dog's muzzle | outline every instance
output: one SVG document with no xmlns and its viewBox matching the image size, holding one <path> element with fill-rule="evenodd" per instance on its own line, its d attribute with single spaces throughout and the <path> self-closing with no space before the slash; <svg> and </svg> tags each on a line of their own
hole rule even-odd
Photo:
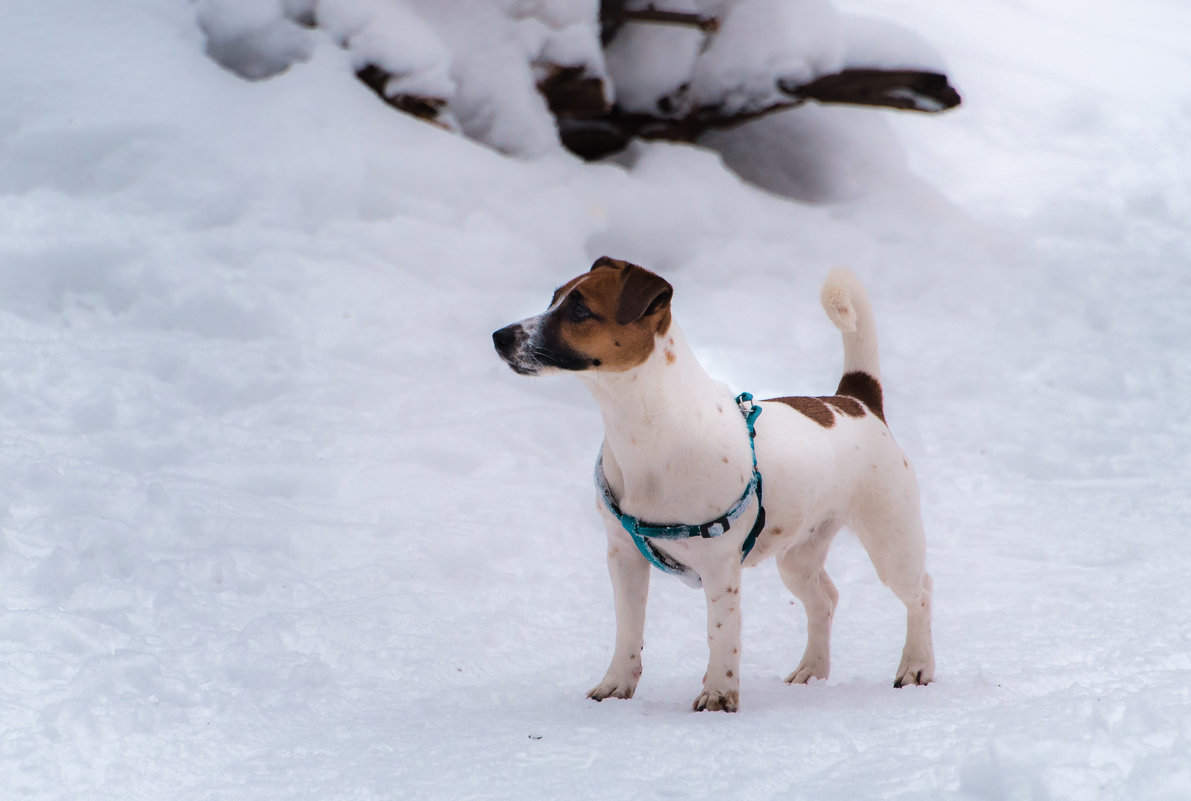
<svg viewBox="0 0 1191 801">
<path fill-rule="evenodd" d="M 523 375 L 536 375 L 541 366 L 526 358 L 526 346 L 529 336 L 524 326 L 520 323 L 516 323 L 495 331 L 492 336 L 494 346 L 499 356 L 516 372 Z"/>
</svg>

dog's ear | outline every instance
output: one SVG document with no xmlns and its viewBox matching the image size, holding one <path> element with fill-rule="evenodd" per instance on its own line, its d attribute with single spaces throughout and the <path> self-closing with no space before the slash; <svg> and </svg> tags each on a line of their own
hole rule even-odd
<svg viewBox="0 0 1191 801">
<path fill-rule="evenodd" d="M 592 265 L 589 271 L 593 271 L 602 267 L 607 267 L 619 270 L 625 267 L 629 263 L 617 260 L 605 255 L 598 258 Z"/>
<path fill-rule="evenodd" d="M 668 306 L 674 289 L 666 280 L 655 274 L 636 265 L 625 263 L 624 276 L 615 314 L 616 323 L 626 325 L 644 317 L 655 313 Z"/>
</svg>

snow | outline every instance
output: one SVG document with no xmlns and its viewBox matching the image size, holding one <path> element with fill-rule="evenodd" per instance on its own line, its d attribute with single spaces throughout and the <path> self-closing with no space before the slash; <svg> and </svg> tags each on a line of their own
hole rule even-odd
<svg viewBox="0 0 1191 801">
<path fill-rule="evenodd" d="M 251 80 L 268 78 L 283 72 L 296 62 L 309 59 L 312 35 L 286 13 L 290 10 L 279 0 L 201 0 L 196 6 L 196 18 L 207 40 L 206 53 L 225 67 Z"/>
<path fill-rule="evenodd" d="M 720 25 L 713 36 L 691 25 L 630 24 L 621 27 L 607 49 L 607 65 L 615 87 L 617 103 L 626 111 L 656 114 L 660 110 L 679 116 L 693 108 L 714 108 L 728 115 L 754 111 L 789 101 L 776 85 L 799 86 L 846 68 L 865 67 L 946 71 L 939 54 L 917 34 L 890 20 L 852 14 L 844 15 L 828 0 L 674 0 L 664 5 L 666 10 L 716 18 Z M 654 3 L 639 0 L 626 4 L 631 9 L 656 7 Z"/>
<path fill-rule="evenodd" d="M 344 43 L 353 56 L 353 66 L 358 70 L 370 65 L 378 66 L 393 76 L 385 88 L 386 96 L 406 93 L 450 101 L 454 96 L 455 86 L 449 75 L 451 58 L 449 52 L 434 31 L 414 10 L 403 5 L 375 0 L 364 2 L 357 0 L 321 0 L 315 10 L 319 26 Z"/>
<path fill-rule="evenodd" d="M 858 15 L 849 15 L 843 31 L 842 53 L 842 63 L 855 68 L 912 69 L 946 73 L 947 67 L 935 48 L 912 30 L 883 18 Z"/>
<path fill-rule="evenodd" d="M 820 75 L 839 71 L 842 67 L 842 21 L 829 0 L 740 0 L 726 8 L 720 30 L 712 38 L 693 69 L 691 90 L 695 106 L 723 106 L 726 113 L 752 108 L 761 108 L 782 100 L 776 89 L 774 75 L 793 85 L 808 83 Z"/>
<path fill-rule="evenodd" d="M 659 100 L 670 104 L 675 112 L 685 110 L 685 87 L 689 82 L 706 41 L 706 35 L 697 28 L 677 25 L 639 24 L 622 26 L 607 47 L 608 70 L 615 90 L 615 102 L 627 112 L 656 113 L 659 109 Z M 698 13 L 701 5 L 695 0 L 678 0 L 665 8 L 671 11 L 685 13 Z M 638 8 L 648 4 L 637 3 L 627 7 Z"/>
<path fill-rule="evenodd" d="M 353 56 L 323 32 L 302 30 L 302 57 L 268 80 L 246 81 L 210 60 L 199 7 L 182 0 L 44 1 L 7 8 L 0 39 L 0 617 L 0 788 L 18 799 L 753 798 L 1177 799 L 1191 796 L 1190 502 L 1191 140 L 1191 9 L 1176 0 L 1131 3 L 977 0 L 956 14 L 940 3 L 843 0 L 841 13 L 892 18 L 940 51 L 966 105 L 939 118 L 808 106 L 738 133 L 791 143 L 768 190 L 743 182 L 723 161 L 759 174 L 766 157 L 730 136 L 708 148 L 637 144 L 614 163 L 582 165 L 532 127 L 520 161 L 390 110 L 352 76 Z M 938 680 L 928 688 L 892 689 L 905 616 L 849 535 L 837 541 L 828 569 L 839 589 L 831 680 L 800 688 L 781 684 L 804 645 L 804 618 L 769 564 L 746 574 L 741 713 L 691 714 L 705 660 L 702 598 L 666 575 L 653 579 L 644 676 L 634 701 L 595 704 L 584 698 L 612 653 L 612 608 L 590 478 L 601 424 L 578 382 L 515 377 L 491 353 L 490 331 L 543 308 L 554 288 L 605 252 L 659 269 L 676 285 L 675 314 L 710 372 L 756 396 L 829 392 L 839 375 L 839 337 L 818 306 L 818 286 L 832 264 L 848 264 L 866 281 L 878 315 L 890 426 L 920 472 L 934 585 Z M 476 75 L 488 53 L 525 53 L 545 40 L 508 22 L 482 52 L 442 40 Z M 493 84 L 532 80 L 494 67 Z"/>
</svg>

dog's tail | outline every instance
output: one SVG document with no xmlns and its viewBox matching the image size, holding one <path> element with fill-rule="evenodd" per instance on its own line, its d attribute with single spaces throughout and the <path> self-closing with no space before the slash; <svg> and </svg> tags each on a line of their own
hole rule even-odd
<svg viewBox="0 0 1191 801">
<path fill-rule="evenodd" d="M 828 316 L 841 332 L 844 349 L 844 369 L 837 393 L 858 399 L 884 421 L 883 402 L 875 320 L 867 293 L 855 274 L 847 268 L 836 267 L 828 276 L 821 290 L 821 302 Z"/>
</svg>

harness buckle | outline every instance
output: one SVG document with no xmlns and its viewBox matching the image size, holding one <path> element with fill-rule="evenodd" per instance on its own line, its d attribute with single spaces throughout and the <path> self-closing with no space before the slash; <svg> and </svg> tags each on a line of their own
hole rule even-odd
<svg viewBox="0 0 1191 801">
<path fill-rule="evenodd" d="M 761 407 L 755 403 L 753 397 L 750 393 L 744 392 L 737 396 L 735 400 L 746 420 L 750 439 L 755 438 L 756 434 L 754 428 L 755 419 L 761 414 Z"/>
<path fill-rule="evenodd" d="M 717 519 L 699 526 L 700 537 L 705 538 L 712 538 L 720 536 L 729 530 L 731 523 L 726 515 Z"/>
</svg>

